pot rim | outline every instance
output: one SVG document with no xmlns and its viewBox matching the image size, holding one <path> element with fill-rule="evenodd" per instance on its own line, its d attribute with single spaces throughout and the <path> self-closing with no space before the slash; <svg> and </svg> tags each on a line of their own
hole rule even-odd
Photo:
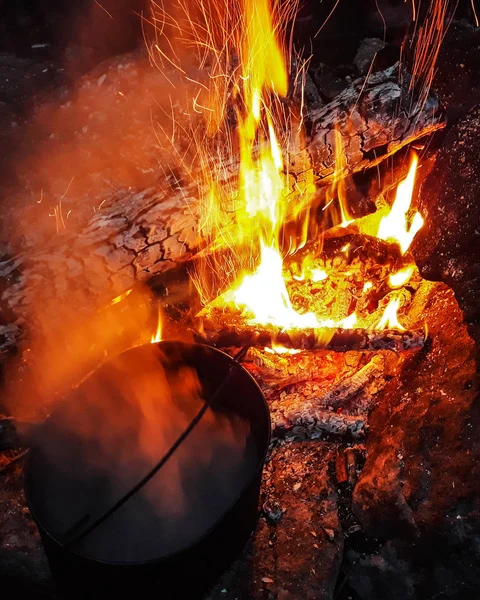
<svg viewBox="0 0 480 600">
<path fill-rule="evenodd" d="M 266 433 L 265 450 L 260 453 L 259 461 L 251 476 L 239 492 L 235 499 L 221 514 L 212 526 L 190 545 L 172 553 L 163 556 L 142 561 L 129 562 L 119 561 L 108 561 L 87 555 L 68 548 L 48 531 L 40 522 L 32 506 L 31 497 L 34 495 L 30 489 L 29 476 L 34 458 L 35 448 L 31 449 L 26 458 L 24 473 L 24 489 L 27 506 L 39 530 L 53 542 L 58 545 L 60 549 L 80 558 L 98 564 L 115 567 L 139 567 L 168 562 L 178 558 L 187 552 L 191 552 L 207 538 L 209 537 L 222 521 L 244 497 L 248 490 L 255 482 L 258 477 L 262 475 L 271 440 L 271 415 L 265 397 L 259 385 L 250 373 L 238 362 L 225 352 L 215 347 L 206 344 L 194 342 L 185 342 L 178 340 L 163 340 L 154 344 L 158 346 L 167 345 L 176 345 L 184 348 L 203 347 L 226 357 L 231 364 L 238 366 L 249 379 L 258 392 L 266 416 L 268 429 Z M 136 346 L 123 352 L 119 355 L 130 352 L 143 346 Z M 94 375 L 97 369 L 81 381 L 79 385 Z M 97 368 L 99 369 L 110 361 L 108 360 Z"/>
</svg>

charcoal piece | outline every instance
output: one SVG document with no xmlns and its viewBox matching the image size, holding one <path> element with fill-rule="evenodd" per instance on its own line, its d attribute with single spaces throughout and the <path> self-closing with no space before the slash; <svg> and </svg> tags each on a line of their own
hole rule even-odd
<svg viewBox="0 0 480 600">
<path fill-rule="evenodd" d="M 366 75 L 368 72 L 377 53 L 387 46 L 385 42 L 378 38 L 366 38 L 361 44 L 354 59 L 354 63 L 360 75 Z"/>
</svg>

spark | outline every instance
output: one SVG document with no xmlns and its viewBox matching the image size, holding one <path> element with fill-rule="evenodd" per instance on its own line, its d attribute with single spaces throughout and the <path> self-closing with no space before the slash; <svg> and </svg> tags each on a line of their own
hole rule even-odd
<svg viewBox="0 0 480 600">
<path fill-rule="evenodd" d="M 113 17 L 111 13 L 103 6 L 97 1 L 99 0 L 94 0 L 95 4 L 96 4 L 110 17 L 113 21 Z"/>
<path fill-rule="evenodd" d="M 475 26 L 478 28 L 480 24 L 478 16 L 476 10 L 474 2 L 474 0 L 471 0 L 471 4 L 475 22 Z"/>
<path fill-rule="evenodd" d="M 110 305 L 114 305 L 120 302 L 130 295 L 133 290 L 131 289 L 128 290 L 114 298 L 110 303 Z"/>
<path fill-rule="evenodd" d="M 328 15 L 323 23 L 316 33 L 315 33 L 314 37 L 315 39 L 322 30 L 330 19 L 337 7 L 340 1 L 341 0 L 336 0 L 336 2 L 335 4 Z"/>
</svg>

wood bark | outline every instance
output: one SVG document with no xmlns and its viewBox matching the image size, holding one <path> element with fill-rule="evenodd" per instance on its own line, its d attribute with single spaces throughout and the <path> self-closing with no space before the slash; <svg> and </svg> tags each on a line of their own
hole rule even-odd
<svg viewBox="0 0 480 600">
<path fill-rule="evenodd" d="M 336 177 L 345 176 L 376 165 L 408 144 L 425 135 L 444 127 L 444 120 L 438 100 L 434 94 L 430 94 L 423 104 L 410 88 L 411 77 L 405 69 L 396 64 L 388 69 L 356 80 L 330 103 L 320 109 L 312 110 L 308 116 L 309 132 L 307 148 L 313 168 L 319 179 L 327 181 L 333 175 L 335 168 L 335 152 L 342 151 L 344 168 L 339 168 L 337 163 Z M 337 147 L 335 130 L 341 135 L 341 149 Z"/>
<path fill-rule="evenodd" d="M 23 329 L 11 328 L 12 323 L 24 327 L 27 321 L 30 329 L 36 329 L 39 318 L 55 331 L 55 323 L 73 317 L 76 311 L 92 312 L 139 283 L 170 270 L 196 253 L 204 244 L 196 229 L 199 222 L 201 186 L 196 183 L 181 185 L 176 180 L 173 184 L 166 182 L 163 189 L 148 189 L 135 193 L 129 191 L 110 205 L 106 204 L 80 231 L 61 233 L 45 247 L 14 256 L 0 263 L 0 275 L 6 284 L 0 294 L 0 320 L 9 331 L 1 348 L 3 354 L 15 347 Z M 436 98 L 431 94 L 424 106 L 416 106 L 408 89 L 408 75 L 396 66 L 367 78 L 357 80 L 331 103 L 320 109 L 310 111 L 308 117 L 309 135 L 302 159 L 307 152 L 313 170 L 319 180 L 328 181 L 333 172 L 335 148 L 332 143 L 335 127 L 340 131 L 346 162 L 342 175 L 347 175 L 376 164 L 403 146 L 435 130 L 443 125 Z"/>
</svg>

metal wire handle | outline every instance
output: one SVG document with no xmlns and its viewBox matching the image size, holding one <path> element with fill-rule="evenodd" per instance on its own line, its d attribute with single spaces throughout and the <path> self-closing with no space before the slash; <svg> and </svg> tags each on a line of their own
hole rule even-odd
<svg viewBox="0 0 480 600">
<path fill-rule="evenodd" d="M 248 352 L 249 346 L 245 346 L 236 354 L 232 357 L 234 362 L 231 364 L 228 372 L 212 396 L 209 403 L 205 402 L 186 428 L 156 465 L 132 488 L 111 507 L 85 529 L 72 539 L 68 540 L 81 526 L 89 520 L 90 515 L 86 514 L 69 529 L 65 534 L 64 548 L 70 549 L 86 537 L 96 529 L 121 507 L 133 496 L 150 481 L 155 474 L 160 470 L 173 454 L 179 446 L 189 435 L 200 421 L 209 407 L 213 405 L 218 396 L 229 380 L 235 368 Z"/>
</svg>

